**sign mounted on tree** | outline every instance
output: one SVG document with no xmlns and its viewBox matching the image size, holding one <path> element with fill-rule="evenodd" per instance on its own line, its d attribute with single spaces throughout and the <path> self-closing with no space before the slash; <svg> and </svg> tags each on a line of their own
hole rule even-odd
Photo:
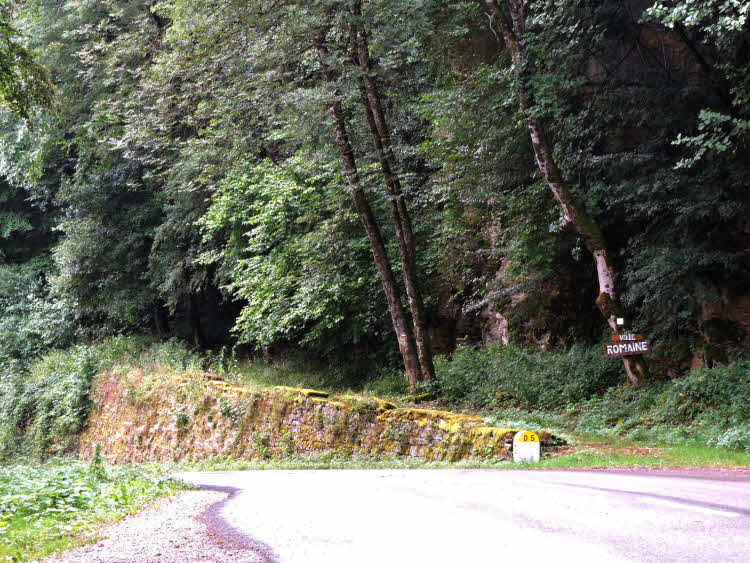
<svg viewBox="0 0 750 563">
<path fill-rule="evenodd" d="M 605 357 L 619 357 L 633 355 L 644 354 L 651 351 L 649 341 L 643 339 L 642 334 L 613 334 L 612 337 L 613 342 L 604 344 L 604 351 Z"/>
</svg>

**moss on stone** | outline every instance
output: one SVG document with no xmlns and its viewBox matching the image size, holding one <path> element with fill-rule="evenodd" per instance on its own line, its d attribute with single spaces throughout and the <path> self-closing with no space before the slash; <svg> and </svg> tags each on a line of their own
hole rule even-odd
<svg viewBox="0 0 750 563">
<path fill-rule="evenodd" d="M 514 430 L 487 427 L 479 417 L 435 410 L 401 409 L 379 398 L 354 395 L 332 397 L 308 396 L 299 389 L 281 387 L 262 391 L 240 388 L 221 381 L 206 380 L 198 374 L 191 378 L 164 372 L 146 375 L 141 373 L 109 374 L 96 379 L 96 404 L 89 417 L 89 426 L 81 436 L 81 455 L 90 456 L 98 442 L 111 461 L 137 461 L 193 458 L 201 460 L 216 454 L 237 458 L 271 457 L 326 450 L 347 456 L 357 452 L 420 457 L 426 461 L 477 458 L 506 458 L 510 455 L 506 445 L 512 437 Z M 178 427 L 174 419 L 177 412 L 193 413 L 191 424 Z M 551 441 L 549 433 L 539 433 L 545 448 Z M 232 413 L 231 417 L 222 416 L 222 409 Z"/>
<path fill-rule="evenodd" d="M 329 393 L 321 391 L 310 389 L 300 389 L 299 392 L 303 395 L 307 397 L 314 397 L 327 398 L 329 395 Z"/>
</svg>

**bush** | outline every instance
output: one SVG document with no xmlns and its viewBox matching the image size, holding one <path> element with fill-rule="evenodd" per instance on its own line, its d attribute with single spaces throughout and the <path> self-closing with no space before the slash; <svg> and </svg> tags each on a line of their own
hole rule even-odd
<svg viewBox="0 0 750 563">
<path fill-rule="evenodd" d="M 750 358 L 741 358 L 727 365 L 720 365 L 711 369 L 701 368 L 676 381 L 666 394 L 664 400 L 669 411 L 668 416 L 681 421 L 688 421 L 700 417 L 709 417 L 718 422 L 735 423 L 750 419 Z"/>
<path fill-rule="evenodd" d="M 63 351 L 59 350 L 48 352 L 24 370 L 20 364 L 6 364 L 0 371 L 0 460 L 19 455 L 41 457 L 69 452 L 75 447 L 77 434 L 83 429 L 91 407 L 92 382 L 96 374 L 120 364 L 133 364 L 147 370 L 163 365 L 177 371 L 200 369 L 201 360 L 200 355 L 184 344 L 174 340 L 156 344 L 147 337 L 131 336 L 118 336 L 93 344 L 75 346 Z"/>
<path fill-rule="evenodd" d="M 34 268 L 35 263 L 30 263 L 27 268 L 0 264 L 0 342 L 0 363 L 8 363 L 12 360 L 27 361 L 52 347 L 68 346 L 73 340 L 75 332 L 71 313 L 62 302 L 51 299 L 48 295 Z"/>
<path fill-rule="evenodd" d="M 546 352 L 507 346 L 496 343 L 480 349 L 464 347 L 458 349 L 450 361 L 443 358 L 436 358 L 436 369 L 444 399 L 451 401 L 469 403 L 475 406 L 487 406 L 507 404 L 521 404 L 526 406 L 547 408 L 558 407 L 577 402 L 602 393 L 623 380 L 620 361 L 603 357 L 600 349 L 575 346 L 566 352 Z"/>
<path fill-rule="evenodd" d="M 494 409 L 494 417 L 504 419 L 509 407 L 537 408 L 556 415 L 568 431 L 578 434 L 611 438 L 618 437 L 663 444 L 681 444 L 696 442 L 727 448 L 750 451 L 750 358 L 740 358 L 730 364 L 696 370 L 679 379 L 664 381 L 649 381 L 647 387 L 637 390 L 625 385 L 620 360 L 603 358 L 600 348 L 573 347 L 569 352 L 542 352 L 495 344 L 480 349 L 458 348 L 451 360 L 436 358 L 436 367 L 444 398 L 450 402 Z"/>
<path fill-rule="evenodd" d="M 746 424 L 729 429 L 708 441 L 713 445 L 730 449 L 743 450 L 750 452 L 750 424 Z"/>
<path fill-rule="evenodd" d="M 103 522 L 119 518 L 143 506 L 152 499 L 175 492 L 184 486 L 178 482 L 152 475 L 137 467 L 106 467 L 98 458 L 89 465 L 78 462 L 55 463 L 46 465 L 0 467 L 0 559 L 12 562 L 45 555 L 70 543 L 70 538 L 79 532 L 99 525 Z"/>
<path fill-rule="evenodd" d="M 617 436 L 668 444 L 680 444 L 695 441 L 732 449 L 750 449 L 750 361 L 746 358 L 711 369 L 703 368 L 693 371 L 681 379 L 652 383 L 642 391 L 623 386 L 609 389 L 605 394 L 568 407 L 576 419 L 573 428 L 578 433 Z"/>
<path fill-rule="evenodd" d="M 26 430 L 27 440 L 33 451 L 43 453 L 60 453 L 71 450 L 74 446 L 77 433 L 82 429 L 91 407 L 90 395 L 91 383 L 101 364 L 101 360 L 96 355 L 94 349 L 83 346 L 77 346 L 69 351 L 49 353 L 34 365 L 26 385 L 24 398 L 35 415 L 30 425 Z"/>
</svg>

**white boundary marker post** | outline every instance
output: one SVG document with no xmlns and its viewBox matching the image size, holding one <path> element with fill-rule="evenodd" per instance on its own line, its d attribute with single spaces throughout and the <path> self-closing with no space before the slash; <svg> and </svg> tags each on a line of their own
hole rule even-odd
<svg viewBox="0 0 750 563">
<path fill-rule="evenodd" d="M 528 463 L 535 463 L 540 461 L 540 439 L 537 433 L 530 431 L 520 431 L 515 434 L 513 441 L 513 459 L 515 463 L 527 462 Z"/>
</svg>

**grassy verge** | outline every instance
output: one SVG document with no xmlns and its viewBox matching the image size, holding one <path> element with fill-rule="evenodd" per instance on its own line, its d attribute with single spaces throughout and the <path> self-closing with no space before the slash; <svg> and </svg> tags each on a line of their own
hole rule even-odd
<svg viewBox="0 0 750 563">
<path fill-rule="evenodd" d="M 173 494 L 184 488 L 184 484 L 148 470 L 130 467 L 105 467 L 99 460 L 87 465 L 76 461 L 57 459 L 44 464 L 1 466 L 0 471 L 0 561 L 26 561 L 83 544 L 96 539 L 96 529 L 102 525 L 115 521 L 142 508 L 154 499 Z"/>
<path fill-rule="evenodd" d="M 677 446 L 644 445 L 636 442 L 620 440 L 610 442 L 584 441 L 568 446 L 553 454 L 545 454 L 538 464 L 516 464 L 511 461 L 481 461 L 469 460 L 458 462 L 427 462 L 420 459 L 370 455 L 343 456 L 327 452 L 263 460 L 232 459 L 223 457 L 215 457 L 197 462 L 182 461 L 170 464 L 153 465 L 154 470 L 168 473 L 179 471 L 220 471 L 340 469 L 362 470 L 369 469 L 580 469 L 613 468 L 683 467 L 750 468 L 750 454 L 697 444 Z"/>
</svg>

